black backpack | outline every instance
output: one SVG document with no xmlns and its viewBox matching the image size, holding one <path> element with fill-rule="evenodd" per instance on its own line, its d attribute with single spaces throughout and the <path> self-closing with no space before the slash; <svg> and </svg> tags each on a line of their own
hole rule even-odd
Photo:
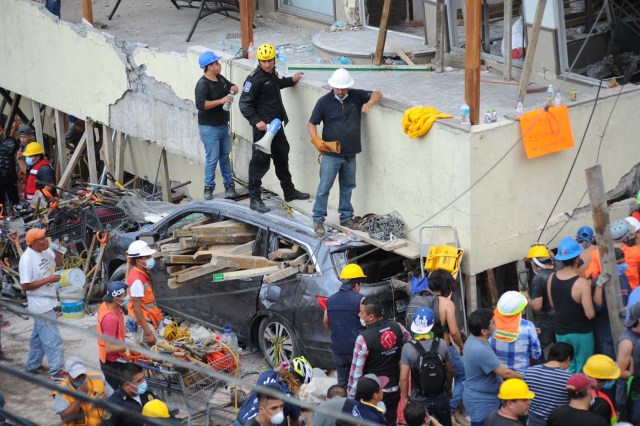
<svg viewBox="0 0 640 426">
<path fill-rule="evenodd" d="M 417 367 L 412 367 L 412 383 L 422 396 L 427 397 L 435 397 L 444 394 L 447 377 L 447 375 L 444 361 L 438 352 L 440 342 L 440 338 L 435 338 L 428 353 L 424 348 L 419 341 L 412 341 L 412 344 L 418 353 L 419 357 Z"/>
<path fill-rule="evenodd" d="M 432 291 L 428 289 L 421 292 L 420 294 L 412 296 L 408 305 L 406 312 L 406 327 L 409 331 L 416 312 L 419 308 L 428 307 L 434 312 L 435 318 L 435 323 L 432 331 L 436 337 L 444 338 L 444 332 L 439 317 L 439 296 L 432 292 Z"/>
</svg>

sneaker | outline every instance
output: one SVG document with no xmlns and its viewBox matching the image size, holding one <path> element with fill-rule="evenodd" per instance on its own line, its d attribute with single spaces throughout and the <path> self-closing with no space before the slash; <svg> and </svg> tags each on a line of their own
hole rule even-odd
<svg viewBox="0 0 640 426">
<path fill-rule="evenodd" d="M 313 225 L 315 233 L 318 237 L 324 237 L 326 232 L 324 226 L 323 222 L 314 222 Z"/>
<path fill-rule="evenodd" d="M 285 194 L 285 201 L 290 202 L 288 201 L 299 200 L 306 200 L 310 198 L 310 194 L 301 192 L 295 189 L 294 189 L 286 193 Z"/>
<path fill-rule="evenodd" d="M 213 199 L 213 188 L 204 187 L 203 199 L 205 200 L 209 200 Z"/>
<path fill-rule="evenodd" d="M 27 373 L 34 374 L 41 374 L 48 373 L 49 369 L 49 368 L 46 367 L 41 365 L 41 366 L 33 370 L 28 370 Z"/>
<path fill-rule="evenodd" d="M 238 196 L 237 191 L 236 193 L 235 187 L 234 185 L 230 185 L 226 187 L 225 188 L 225 192 L 224 194 L 225 198 L 234 198 Z"/>
<path fill-rule="evenodd" d="M 61 369 L 53 375 L 51 375 L 48 377 L 50 381 L 58 383 L 63 381 L 68 377 L 66 372 L 65 371 Z"/>
<path fill-rule="evenodd" d="M 257 197 L 259 198 L 251 198 L 250 203 L 250 209 L 256 211 L 260 213 L 266 213 L 270 211 L 270 210 L 264 203 L 261 198 Z"/>
<path fill-rule="evenodd" d="M 353 219 L 349 219 L 345 221 L 340 223 L 341 226 L 354 230 L 360 230 L 361 228 L 359 223 L 356 223 Z"/>
</svg>

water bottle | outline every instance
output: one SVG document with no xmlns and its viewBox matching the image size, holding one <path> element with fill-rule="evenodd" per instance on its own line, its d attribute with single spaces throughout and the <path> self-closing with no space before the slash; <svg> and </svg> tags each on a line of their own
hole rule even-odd
<svg viewBox="0 0 640 426">
<path fill-rule="evenodd" d="M 226 111 L 230 111 L 231 109 L 232 103 L 226 103 L 224 104 L 223 105 L 223 109 Z M 230 97 L 234 98 L 233 94 L 231 93 L 230 92 L 228 96 L 232 96 Z"/>
<path fill-rule="evenodd" d="M 549 106 L 553 106 L 554 96 L 554 89 L 552 84 L 549 84 L 547 91 L 547 105 Z"/>
<path fill-rule="evenodd" d="M 252 66 L 255 66 L 256 64 L 256 57 L 255 50 L 253 42 L 251 42 L 247 50 L 247 57 L 249 60 Z"/>
<path fill-rule="evenodd" d="M 470 124 L 470 109 L 469 105 L 465 102 L 461 107 L 460 109 L 461 119 L 461 123 L 464 124 Z"/>
<path fill-rule="evenodd" d="M 485 112 L 484 120 L 485 124 L 488 124 L 492 122 L 491 111 L 490 109 L 487 109 Z"/>
<path fill-rule="evenodd" d="M 496 108 L 492 108 L 491 111 L 491 122 L 493 123 L 497 122 L 498 117 L 497 114 Z"/>
<path fill-rule="evenodd" d="M 561 106 L 561 94 L 560 90 L 557 90 L 554 97 L 554 103 L 553 101 L 554 107 L 558 107 Z"/>
<path fill-rule="evenodd" d="M 232 330 L 230 325 L 225 325 L 223 328 L 223 334 L 221 337 L 221 341 L 231 349 L 235 354 L 239 353 L 238 339 L 236 335 Z"/>
<path fill-rule="evenodd" d="M 283 47 L 280 54 L 280 59 L 282 71 L 282 76 L 287 76 L 288 73 L 287 56 L 286 50 Z"/>
</svg>

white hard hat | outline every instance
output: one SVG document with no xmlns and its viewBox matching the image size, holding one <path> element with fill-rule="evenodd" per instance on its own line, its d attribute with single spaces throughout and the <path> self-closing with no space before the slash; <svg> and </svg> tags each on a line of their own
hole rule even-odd
<svg viewBox="0 0 640 426">
<path fill-rule="evenodd" d="M 355 83 L 349 72 L 345 68 L 340 68 L 335 71 L 329 79 L 328 83 L 331 87 L 339 89 L 345 89 L 351 87 Z"/>
<path fill-rule="evenodd" d="M 634 217 L 632 216 L 624 218 L 626 219 L 624 220 L 627 221 L 631 227 L 631 232 L 635 234 L 639 229 L 640 231 L 640 221 Z"/>
<path fill-rule="evenodd" d="M 527 298 L 518 291 L 506 291 L 500 298 L 498 302 L 497 307 L 499 313 L 505 316 L 513 316 L 518 314 L 522 312 L 525 308 L 527 304 Z"/>
<path fill-rule="evenodd" d="M 147 256 L 153 255 L 157 250 L 150 248 L 148 244 L 144 241 L 140 240 L 136 240 L 129 245 L 127 253 L 128 257 L 132 258 L 136 257 Z"/>
</svg>

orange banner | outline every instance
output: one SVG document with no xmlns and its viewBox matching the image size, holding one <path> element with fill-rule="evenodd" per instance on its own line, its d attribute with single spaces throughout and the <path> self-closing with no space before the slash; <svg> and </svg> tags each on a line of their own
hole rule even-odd
<svg viewBox="0 0 640 426">
<path fill-rule="evenodd" d="M 526 154 L 529 159 L 568 149 L 574 147 L 574 141 L 572 133 L 568 111 L 566 104 L 558 107 L 549 107 L 547 111 L 543 109 L 533 111 L 523 114 L 520 118 L 520 125 Z"/>
</svg>

